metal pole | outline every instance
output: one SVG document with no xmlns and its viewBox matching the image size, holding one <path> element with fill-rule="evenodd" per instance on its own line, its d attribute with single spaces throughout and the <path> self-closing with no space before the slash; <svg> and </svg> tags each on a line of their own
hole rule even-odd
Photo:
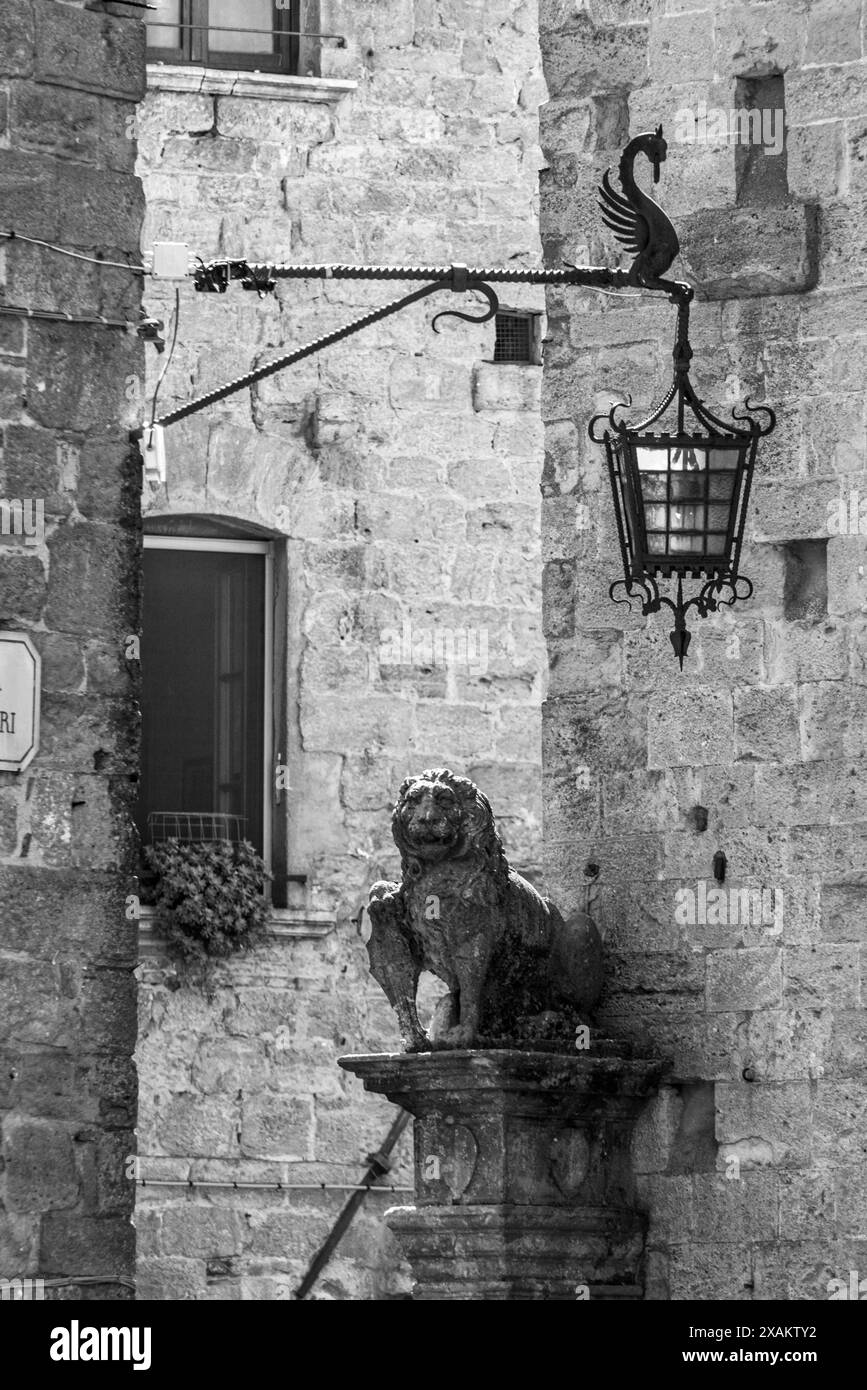
<svg viewBox="0 0 867 1390">
<path fill-rule="evenodd" d="M 400 1110 L 379 1150 L 369 1154 L 369 1166 L 359 1189 L 350 1197 L 321 1248 L 314 1258 L 304 1278 L 294 1293 L 294 1299 L 303 1300 L 315 1283 L 320 1272 L 329 1261 L 334 1250 L 374 1182 L 390 1170 L 391 1165 L 388 1157 L 410 1119 L 408 1112 Z"/>
</svg>

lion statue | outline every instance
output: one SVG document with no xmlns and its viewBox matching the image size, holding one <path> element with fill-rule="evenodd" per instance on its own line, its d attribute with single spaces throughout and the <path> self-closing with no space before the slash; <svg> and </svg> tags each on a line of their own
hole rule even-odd
<svg viewBox="0 0 867 1390">
<path fill-rule="evenodd" d="M 392 817 L 393 836 L 401 853 L 402 882 L 375 882 L 369 893 L 370 936 L 367 945 L 371 972 L 394 1007 L 407 1051 L 548 1040 L 566 1042 L 598 996 L 601 985 L 601 942 L 594 923 L 581 912 L 564 921 L 558 910 L 508 864 L 488 800 L 471 780 L 437 768 L 403 781 Z M 431 971 L 447 985 L 449 991 L 436 1007 L 429 1037 L 420 1024 L 416 1006 L 417 984 L 422 971 Z"/>
</svg>

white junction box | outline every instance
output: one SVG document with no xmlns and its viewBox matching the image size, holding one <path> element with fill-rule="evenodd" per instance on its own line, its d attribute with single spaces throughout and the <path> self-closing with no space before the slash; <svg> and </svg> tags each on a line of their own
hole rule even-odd
<svg viewBox="0 0 867 1390">
<path fill-rule="evenodd" d="M 189 263 L 190 257 L 188 245 L 184 243 L 166 242 L 154 242 L 153 247 L 153 256 L 152 273 L 155 278 L 174 279 L 181 279 L 186 278 L 189 272 Z"/>
<path fill-rule="evenodd" d="M 166 473 L 165 432 L 162 426 L 145 424 L 140 444 L 144 467 L 144 479 L 149 482 L 166 483 Z"/>
</svg>

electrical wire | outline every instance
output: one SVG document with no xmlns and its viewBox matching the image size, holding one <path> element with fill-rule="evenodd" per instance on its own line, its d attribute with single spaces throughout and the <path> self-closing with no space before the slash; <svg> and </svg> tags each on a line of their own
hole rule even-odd
<svg viewBox="0 0 867 1390">
<path fill-rule="evenodd" d="M 107 260 L 74 251 L 40 239 L 34 238 L 12 231 L 0 231 L 0 237 L 9 240 L 16 240 L 50 249 L 65 256 L 101 266 L 126 270 L 137 273 L 150 274 L 144 266 Z"/>
<path fill-rule="evenodd" d="M 0 315 L 20 317 L 37 320 L 77 324 L 83 324 L 125 329 L 137 332 L 138 325 L 129 321 L 108 318 L 100 315 L 72 315 L 62 311 L 34 309 L 24 306 L 0 305 Z"/>
<path fill-rule="evenodd" d="M 189 1190 L 213 1188 L 285 1192 L 298 1191 L 340 1191 L 351 1192 L 382 1191 L 392 1193 L 413 1193 L 416 1189 L 406 1186 L 389 1186 L 358 1184 L 309 1183 L 251 1182 L 224 1180 L 142 1179 L 135 1179 L 135 1184 L 141 1188 L 162 1187 L 184 1188 Z"/>
<path fill-rule="evenodd" d="M 157 401 L 160 388 L 171 364 L 177 339 L 179 322 L 180 306 L 180 297 L 179 288 L 176 287 L 175 296 L 174 328 L 169 353 L 156 384 L 153 397 L 150 424 L 152 430 L 155 424 Z"/>
</svg>

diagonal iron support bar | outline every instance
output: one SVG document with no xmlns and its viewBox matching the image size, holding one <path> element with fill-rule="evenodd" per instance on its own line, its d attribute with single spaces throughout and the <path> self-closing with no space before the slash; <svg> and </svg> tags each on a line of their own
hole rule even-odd
<svg viewBox="0 0 867 1390">
<path fill-rule="evenodd" d="M 408 1111 L 399 1110 L 380 1148 L 368 1156 L 368 1168 L 357 1191 L 351 1196 L 338 1217 L 332 1230 L 316 1255 L 303 1279 L 292 1296 L 299 1301 L 305 1299 L 325 1266 L 370 1189 L 380 1176 L 384 1176 L 391 1168 L 390 1155 L 411 1117 Z"/>
<path fill-rule="evenodd" d="M 428 281 L 423 287 L 374 310 L 175 409 L 154 422 L 158 426 L 171 425 L 366 328 L 433 293 L 445 290 L 460 294 L 478 290 L 488 299 L 489 308 L 481 317 L 448 309 L 434 318 L 433 328 L 440 317 L 451 315 L 476 324 L 490 320 L 500 308 L 491 283 L 516 283 L 618 290 L 636 289 L 662 293 L 678 303 L 693 292 L 685 283 L 663 280 L 637 279 L 632 272 L 595 267 L 571 267 L 558 270 L 468 267 L 464 265 L 415 267 L 405 266 L 296 265 L 252 263 L 242 260 L 219 259 L 199 266 L 193 274 L 197 291 L 224 293 L 233 279 L 241 282 L 243 288 L 263 294 L 274 290 L 277 278 Z"/>
</svg>

